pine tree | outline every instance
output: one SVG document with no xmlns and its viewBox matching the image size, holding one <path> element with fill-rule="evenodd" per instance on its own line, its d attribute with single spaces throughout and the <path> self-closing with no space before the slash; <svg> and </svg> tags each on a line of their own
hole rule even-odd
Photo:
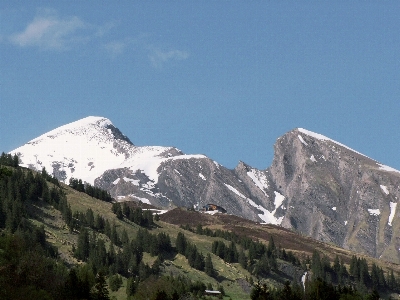
<svg viewBox="0 0 400 300">
<path fill-rule="evenodd" d="M 337 254 L 334 261 L 333 269 L 335 272 L 337 276 L 340 271 L 340 264 L 338 255 Z"/>
<path fill-rule="evenodd" d="M 359 270 L 357 257 L 354 254 L 351 259 L 349 273 L 350 271 L 350 275 L 354 277 L 358 280 L 359 276 Z"/>
<path fill-rule="evenodd" d="M 394 275 L 393 270 L 390 270 L 390 272 L 387 280 L 388 286 L 391 290 L 394 290 L 396 286 L 396 280 Z"/>
<path fill-rule="evenodd" d="M 215 272 L 212 261 L 211 256 L 208 252 L 205 262 L 205 273 L 209 276 L 214 278 Z"/>
<path fill-rule="evenodd" d="M 82 228 L 78 236 L 77 249 L 76 247 L 75 256 L 79 259 L 85 261 L 86 261 L 89 256 L 89 248 L 90 250 L 89 241 L 89 234 L 86 229 Z"/>
<path fill-rule="evenodd" d="M 204 256 L 203 257 L 202 253 L 196 252 L 196 255 L 194 264 L 194 268 L 198 270 L 203 271 L 205 267 L 205 263 Z"/>
<path fill-rule="evenodd" d="M 130 214 L 131 210 L 129 206 L 128 206 L 126 202 L 123 203 L 122 211 L 124 215 L 125 215 L 127 219 L 130 219 Z"/>
<path fill-rule="evenodd" d="M 137 287 L 137 283 L 133 277 L 131 277 L 127 279 L 126 293 L 128 297 L 134 295 L 134 294 L 136 291 Z"/>
<path fill-rule="evenodd" d="M 95 227 L 94 226 L 94 216 L 93 212 L 91 208 L 88 208 L 86 212 L 86 224 L 91 228 Z"/>
<path fill-rule="evenodd" d="M 240 248 L 238 255 L 238 260 L 239 264 L 243 267 L 242 268 L 246 269 L 247 267 L 247 259 L 245 254 L 242 248 Z"/>
<path fill-rule="evenodd" d="M 187 242 L 186 239 L 185 235 L 182 232 L 178 232 L 177 238 L 176 241 L 176 246 L 177 252 L 184 255 L 186 251 Z"/>
<path fill-rule="evenodd" d="M 119 246 L 120 244 L 120 240 L 116 229 L 116 225 L 114 221 L 112 225 L 110 239 L 113 244 L 114 242 L 114 244 Z"/>
<path fill-rule="evenodd" d="M 103 272 L 99 272 L 96 276 L 95 280 L 95 284 L 91 292 L 91 298 L 95 300 L 109 300 L 109 292 L 108 292 L 106 280 L 104 274 L 101 273 Z"/>
<path fill-rule="evenodd" d="M 322 274 L 322 266 L 320 256 L 318 252 L 318 251 L 315 250 L 313 253 L 311 264 L 311 268 L 313 275 L 314 278 L 321 278 Z"/>
<path fill-rule="evenodd" d="M 267 249 L 267 253 L 269 257 L 270 256 L 275 252 L 276 248 L 273 237 L 271 236 L 270 236 L 268 245 Z"/>
</svg>

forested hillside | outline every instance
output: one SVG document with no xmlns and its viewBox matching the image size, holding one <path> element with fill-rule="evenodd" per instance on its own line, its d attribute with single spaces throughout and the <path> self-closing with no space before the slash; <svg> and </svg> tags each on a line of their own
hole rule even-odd
<svg viewBox="0 0 400 300">
<path fill-rule="evenodd" d="M 394 293 L 399 291 L 399 266 L 357 256 L 348 252 L 335 253 L 335 248 L 326 245 L 311 252 L 306 244 L 308 240 L 298 235 L 297 249 L 286 242 L 289 232 L 278 227 L 262 229 L 255 223 L 243 223 L 242 232 L 223 225 L 241 222 L 224 214 L 226 221 L 222 222 L 216 217 L 181 209 L 176 209 L 161 216 L 154 215 L 140 203 L 110 203 L 109 194 L 89 185 L 85 186 L 77 179 L 70 180 L 70 186 L 61 183 L 48 174 L 45 169 L 38 173 L 18 166 L 18 157 L 2 153 L 0 160 L 0 299 L 211 299 L 206 290 L 214 291 L 218 297 L 226 299 L 378 299 L 379 295 L 389 298 Z M 182 219 L 171 222 L 174 213 L 178 214 Z M 269 238 L 255 237 L 262 230 Z"/>
</svg>

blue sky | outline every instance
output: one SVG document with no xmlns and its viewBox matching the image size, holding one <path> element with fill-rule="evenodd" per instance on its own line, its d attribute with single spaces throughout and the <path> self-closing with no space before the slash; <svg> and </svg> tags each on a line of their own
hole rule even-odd
<svg viewBox="0 0 400 300">
<path fill-rule="evenodd" d="M 234 168 L 240 160 L 260 169 L 268 167 L 273 159 L 273 145 L 278 137 L 299 126 L 329 137 L 396 169 L 400 169 L 400 1 L 99 1 L 42 1 L 0 1 L 0 151 L 9 151 L 52 129 L 90 115 L 107 117 L 137 145 L 175 146 L 188 154 L 204 154 L 229 168 Z"/>
</svg>

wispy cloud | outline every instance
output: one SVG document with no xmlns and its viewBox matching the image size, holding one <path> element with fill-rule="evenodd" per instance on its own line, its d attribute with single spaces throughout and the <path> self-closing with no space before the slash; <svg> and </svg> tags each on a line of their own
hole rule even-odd
<svg viewBox="0 0 400 300">
<path fill-rule="evenodd" d="M 153 67 L 158 68 L 162 67 L 164 63 L 167 63 L 168 61 L 175 60 L 185 60 L 189 57 L 189 53 L 185 51 L 177 50 L 162 51 L 162 50 L 155 48 L 151 48 L 149 53 L 148 56 Z"/>
<path fill-rule="evenodd" d="M 166 49 L 149 42 L 151 38 L 151 34 L 140 34 L 136 37 L 129 37 L 111 40 L 109 33 L 117 26 L 115 22 L 109 22 L 102 25 L 94 25 L 87 22 L 76 16 L 60 17 L 56 11 L 51 9 L 41 9 L 30 23 L 28 23 L 24 30 L 2 38 L 0 35 L 0 42 L 8 41 L 17 46 L 22 47 L 35 47 L 41 50 L 68 50 L 89 41 L 98 40 L 98 46 L 107 52 L 111 58 L 115 58 L 128 52 L 148 58 L 151 66 L 155 68 L 161 68 L 166 64 L 172 61 L 181 61 L 185 60 L 189 57 L 189 53 L 175 48 Z"/>
<path fill-rule="evenodd" d="M 127 40 L 122 40 L 120 41 L 113 41 L 109 42 L 104 45 L 105 50 L 113 57 L 114 57 L 123 53 L 127 47 L 129 43 Z"/>
<path fill-rule="evenodd" d="M 10 41 L 14 44 L 22 47 L 35 46 L 45 50 L 49 50 L 54 49 L 61 50 L 69 48 L 74 43 L 84 40 L 86 37 L 79 32 L 89 26 L 78 17 L 74 16 L 66 18 L 59 18 L 55 12 L 51 10 L 46 10 L 45 12 L 35 17 L 33 21 L 27 25 L 27 27 L 21 32 L 13 34 L 10 38 Z"/>
</svg>

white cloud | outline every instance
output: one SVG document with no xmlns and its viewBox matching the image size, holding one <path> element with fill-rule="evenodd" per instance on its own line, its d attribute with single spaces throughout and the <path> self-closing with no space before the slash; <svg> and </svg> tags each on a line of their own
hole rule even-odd
<svg viewBox="0 0 400 300">
<path fill-rule="evenodd" d="M 104 50 L 113 58 L 122 54 L 130 50 L 138 55 L 142 54 L 147 56 L 151 64 L 155 68 L 160 68 L 165 64 L 171 61 L 179 61 L 186 60 L 189 56 L 188 52 L 179 50 L 161 50 L 161 48 L 145 42 L 149 38 L 149 34 L 142 34 L 135 38 L 129 37 L 111 40 L 108 39 L 110 31 L 119 25 L 114 22 L 109 22 L 102 25 L 94 25 L 87 22 L 76 16 L 60 17 L 55 10 L 49 9 L 41 9 L 30 23 L 21 32 L 17 32 L 7 37 L 0 37 L 0 42 L 5 39 L 17 46 L 22 47 L 36 47 L 42 50 L 67 50 L 73 47 L 89 41 L 99 40 L 99 46 Z"/>
<path fill-rule="evenodd" d="M 185 51 L 178 50 L 162 51 L 159 49 L 155 49 L 153 48 L 148 56 L 152 65 L 157 68 L 162 66 L 165 63 L 171 60 L 186 60 L 189 56 L 189 54 Z"/>
<path fill-rule="evenodd" d="M 113 41 L 104 45 L 104 47 L 108 53 L 110 53 L 113 57 L 121 54 L 124 52 L 127 46 L 127 42 L 125 41 Z"/>
<path fill-rule="evenodd" d="M 103 25 L 98 27 L 96 32 L 96 36 L 101 37 L 102 37 L 106 34 L 110 32 L 111 30 L 112 29 L 116 27 L 116 24 L 113 22 L 109 22 Z"/>
<path fill-rule="evenodd" d="M 74 16 L 69 18 L 61 19 L 52 11 L 46 11 L 47 14 L 36 16 L 32 22 L 28 24 L 24 31 L 14 34 L 10 37 L 10 41 L 14 44 L 22 47 L 35 46 L 44 49 L 56 49 L 60 50 L 68 48 L 72 44 L 82 40 L 86 37 L 78 34 L 78 30 L 86 28 L 87 24 L 77 17 Z"/>
</svg>

